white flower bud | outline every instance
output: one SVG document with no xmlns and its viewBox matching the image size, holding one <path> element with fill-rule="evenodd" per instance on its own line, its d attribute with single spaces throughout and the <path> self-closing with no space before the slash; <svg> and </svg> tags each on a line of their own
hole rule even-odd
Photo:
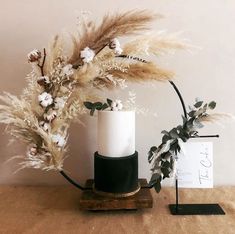
<svg viewBox="0 0 235 234">
<path fill-rule="evenodd" d="M 93 59 L 95 55 L 95 52 L 91 49 L 88 47 L 84 48 L 80 53 L 80 57 L 81 56 L 83 62 L 86 63 L 90 63 Z"/>
<path fill-rule="evenodd" d="M 122 102 L 120 101 L 122 100 L 116 100 L 112 102 L 111 106 L 111 110 L 113 111 L 117 111 L 122 110 L 123 106 Z"/>
</svg>

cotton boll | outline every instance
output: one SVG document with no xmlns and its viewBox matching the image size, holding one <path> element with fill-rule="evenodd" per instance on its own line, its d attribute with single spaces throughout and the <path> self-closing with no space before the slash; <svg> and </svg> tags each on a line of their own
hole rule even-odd
<svg viewBox="0 0 235 234">
<path fill-rule="evenodd" d="M 29 53 L 28 52 L 27 58 L 28 56 L 28 62 L 30 63 L 39 62 L 39 61 L 41 57 L 41 52 L 39 50 L 35 49 L 34 50 Z"/>
<path fill-rule="evenodd" d="M 81 56 L 83 62 L 86 63 L 90 63 L 93 59 L 95 55 L 95 52 L 91 49 L 88 47 L 84 48 L 80 53 L 80 57 Z"/>
<path fill-rule="evenodd" d="M 58 145 L 59 147 L 63 147 L 65 145 L 66 141 L 64 137 L 59 134 L 54 134 L 56 135 L 52 135 L 52 141 Z"/>
<path fill-rule="evenodd" d="M 48 92 L 44 92 L 38 96 L 38 100 L 41 105 L 41 106 L 46 107 L 52 104 L 53 103 L 53 99 L 51 95 L 52 94 L 46 93 Z"/>
</svg>

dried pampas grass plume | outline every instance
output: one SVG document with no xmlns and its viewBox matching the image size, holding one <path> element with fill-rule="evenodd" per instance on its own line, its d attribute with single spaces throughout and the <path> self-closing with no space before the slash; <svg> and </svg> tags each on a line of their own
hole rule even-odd
<svg viewBox="0 0 235 234">
<path fill-rule="evenodd" d="M 104 16 L 102 21 L 100 25 L 96 28 L 94 21 L 87 22 L 83 24 L 83 28 L 82 35 L 77 39 L 74 37 L 72 37 L 74 48 L 73 53 L 69 61 L 72 64 L 76 64 L 80 62 L 80 51 L 86 47 L 88 47 L 95 51 L 96 54 L 104 47 L 109 44 L 110 40 L 117 37 L 128 36 L 137 33 L 138 31 L 142 31 L 148 29 L 147 24 L 157 18 L 160 18 L 161 16 L 152 13 L 146 10 L 134 10 L 123 13 L 119 13 L 112 15 L 108 14 Z"/>
<path fill-rule="evenodd" d="M 179 39 L 178 34 L 180 33 L 176 33 L 167 35 L 162 32 L 158 32 L 160 33 L 154 33 L 141 36 L 140 36 L 136 39 L 126 44 L 125 45 L 123 49 L 123 54 L 133 55 L 137 56 L 146 55 L 148 56 L 152 54 L 157 56 L 171 53 L 175 51 L 175 50 L 184 49 L 185 49 L 189 47 L 192 47 L 187 44 L 181 39 Z"/>
<path fill-rule="evenodd" d="M 67 156 L 67 143 L 69 126 L 73 122 L 81 122 L 78 117 L 87 112 L 83 103 L 88 100 L 95 101 L 99 100 L 104 88 L 126 88 L 126 82 L 159 81 L 171 80 L 174 74 L 140 57 L 144 55 L 153 54 L 163 54 L 170 50 L 181 49 L 185 46 L 172 36 L 167 37 L 157 34 L 150 37 L 143 36 L 129 43 L 123 48 L 116 37 L 128 36 L 147 29 L 148 24 L 153 20 L 160 17 L 146 10 L 134 10 L 123 13 L 111 14 L 106 14 L 98 27 L 94 21 L 85 20 L 79 23 L 80 29 L 77 36 L 64 33 L 55 36 L 47 49 L 43 48 L 43 53 L 36 49 L 29 54 L 32 71 L 27 77 L 27 86 L 19 98 L 7 93 L 0 95 L 0 123 L 7 124 L 7 129 L 13 137 L 20 139 L 28 145 L 25 156 L 21 157 L 20 169 L 31 168 L 46 170 L 62 170 L 64 160 Z M 89 52 L 80 58 L 80 53 L 86 48 Z M 117 41 L 115 46 L 114 39 Z M 120 47 L 117 53 L 118 45 Z"/>
<path fill-rule="evenodd" d="M 122 78 L 130 82 L 134 82 L 151 81 L 155 80 L 156 81 L 165 81 L 170 80 L 173 78 L 174 74 L 173 72 L 162 69 L 156 66 L 155 64 L 149 62 L 147 63 L 134 63 L 130 64 L 128 69 L 127 72 L 123 72 L 119 70 L 112 70 L 108 72 L 115 77 L 117 77 Z"/>
</svg>

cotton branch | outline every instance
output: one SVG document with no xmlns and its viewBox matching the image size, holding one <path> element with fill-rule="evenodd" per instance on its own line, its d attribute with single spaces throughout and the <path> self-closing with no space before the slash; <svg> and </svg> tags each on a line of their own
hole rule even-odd
<svg viewBox="0 0 235 234">
<path fill-rule="evenodd" d="M 38 66 L 39 67 L 41 71 L 41 75 L 44 76 L 44 70 L 43 70 L 45 62 L 46 56 L 46 50 L 44 47 L 43 52 L 43 60 L 41 66 L 39 63 Z"/>
</svg>

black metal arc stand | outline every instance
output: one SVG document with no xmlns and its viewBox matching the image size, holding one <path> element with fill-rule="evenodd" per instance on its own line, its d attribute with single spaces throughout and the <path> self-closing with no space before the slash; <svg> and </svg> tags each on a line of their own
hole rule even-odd
<svg viewBox="0 0 235 234">
<path fill-rule="evenodd" d="M 169 204 L 169 208 L 172 215 L 225 215 L 225 213 L 219 204 L 180 204 L 179 201 L 179 195 L 178 178 L 176 174 L 175 184 L 176 200 L 175 204 Z M 169 81 L 171 85 L 172 85 L 180 100 L 183 110 L 185 118 L 187 119 L 187 114 L 185 104 L 181 94 L 179 90 L 175 84 L 171 81 Z M 205 135 L 201 136 L 195 136 L 192 138 L 210 138 L 219 137 L 219 135 Z"/>
<path fill-rule="evenodd" d="M 175 204 L 169 204 L 169 208 L 172 215 L 224 215 L 225 213 L 221 207 L 217 204 L 180 204 L 179 201 L 179 194 L 178 179 L 176 176 L 175 185 L 176 200 Z M 62 170 L 61 169 L 60 173 L 66 180 L 74 186 L 81 190 L 92 190 L 92 187 L 84 187 L 82 186 L 71 178 Z M 184 101 L 181 94 L 179 90 L 173 81 L 169 81 L 171 85 L 172 85 L 180 100 L 183 109 L 183 113 L 186 119 L 187 119 L 187 113 Z M 195 136 L 191 138 L 206 138 L 219 137 L 219 135 L 204 135 L 202 136 Z M 153 184 L 149 185 L 142 185 L 141 188 L 143 189 L 147 188 L 150 189 L 155 185 Z"/>
</svg>

